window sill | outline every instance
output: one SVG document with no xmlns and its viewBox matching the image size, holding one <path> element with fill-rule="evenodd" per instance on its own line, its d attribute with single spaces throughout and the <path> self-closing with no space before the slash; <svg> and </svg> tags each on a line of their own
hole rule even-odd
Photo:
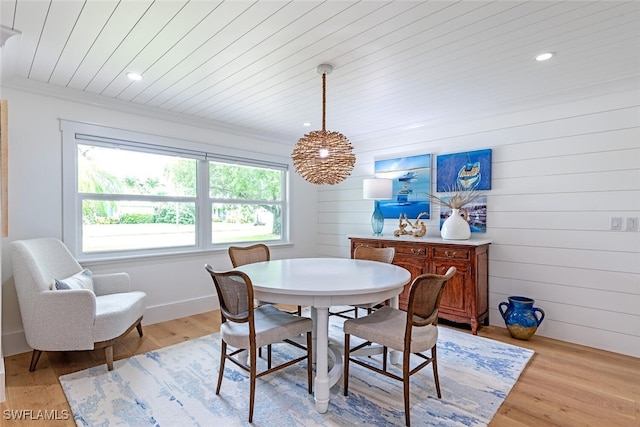
<svg viewBox="0 0 640 427">
<path fill-rule="evenodd" d="M 182 257 L 191 257 L 194 255 L 198 255 L 227 253 L 229 246 L 237 245 L 241 246 L 254 244 L 259 242 L 243 242 L 230 244 L 226 246 L 219 246 L 206 249 L 197 249 L 181 251 L 157 253 L 128 255 L 108 256 L 92 258 L 78 258 L 78 262 L 84 267 L 94 265 L 101 265 L 116 264 L 124 262 L 130 262 L 167 259 L 174 259 Z M 278 242 L 276 243 L 266 243 L 271 248 L 293 247 L 294 242 Z"/>
</svg>

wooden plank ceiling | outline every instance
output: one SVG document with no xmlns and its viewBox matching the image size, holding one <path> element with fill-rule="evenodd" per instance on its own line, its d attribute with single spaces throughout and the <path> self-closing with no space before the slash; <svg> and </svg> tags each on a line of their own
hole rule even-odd
<svg viewBox="0 0 640 427">
<path fill-rule="evenodd" d="M 393 134 L 405 129 L 468 118 L 576 97 L 594 85 L 639 79 L 640 73 L 640 1 L 308 1 L 67 0 L 1 0 L 1 23 L 4 29 L 19 30 L 21 34 L 8 40 L 2 50 L 3 85 L 37 85 L 62 93 L 133 104 L 156 111 L 169 112 L 194 122 L 205 121 L 266 136 L 292 146 L 305 132 L 321 128 L 321 77 L 316 72 L 317 65 L 328 62 L 335 69 L 327 78 L 327 129 L 340 131 L 352 139 L 378 132 Z M 536 62 L 533 56 L 546 50 L 557 53 L 549 62 Z M 131 70 L 141 73 L 144 80 L 133 82 L 125 75 Z M 312 122 L 311 128 L 302 127 L 303 122 Z"/>
</svg>

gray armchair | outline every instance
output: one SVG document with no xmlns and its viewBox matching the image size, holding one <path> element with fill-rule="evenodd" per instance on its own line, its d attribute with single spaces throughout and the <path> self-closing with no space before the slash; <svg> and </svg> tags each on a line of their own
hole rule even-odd
<svg viewBox="0 0 640 427">
<path fill-rule="evenodd" d="M 93 275 L 79 264 L 61 240 L 50 238 L 16 241 L 10 244 L 13 273 L 26 340 L 30 347 L 34 349 L 29 370 L 34 371 L 42 351 L 74 351 L 104 348 L 106 363 L 109 371 L 113 369 L 113 345 L 117 339 L 127 334 L 135 327 L 139 334 L 143 335 L 141 323 L 145 307 L 145 292 L 131 291 L 129 275 L 125 273 L 101 274 Z"/>
</svg>

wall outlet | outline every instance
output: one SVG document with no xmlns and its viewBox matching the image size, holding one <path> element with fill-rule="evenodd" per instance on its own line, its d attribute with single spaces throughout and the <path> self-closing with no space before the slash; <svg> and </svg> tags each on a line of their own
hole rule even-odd
<svg viewBox="0 0 640 427">
<path fill-rule="evenodd" d="M 626 217 L 626 225 L 625 230 L 628 231 L 637 231 L 638 227 L 638 218 L 636 217 Z"/>
<path fill-rule="evenodd" d="M 610 230 L 621 230 L 622 228 L 622 217 L 610 217 Z"/>
</svg>

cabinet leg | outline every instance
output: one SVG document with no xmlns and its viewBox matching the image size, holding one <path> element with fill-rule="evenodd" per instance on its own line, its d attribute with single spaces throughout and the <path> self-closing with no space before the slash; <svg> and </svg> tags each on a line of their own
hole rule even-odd
<svg viewBox="0 0 640 427">
<path fill-rule="evenodd" d="M 472 333 L 473 335 L 477 335 L 478 325 L 477 319 L 474 318 L 470 320 L 470 322 Z"/>
</svg>

